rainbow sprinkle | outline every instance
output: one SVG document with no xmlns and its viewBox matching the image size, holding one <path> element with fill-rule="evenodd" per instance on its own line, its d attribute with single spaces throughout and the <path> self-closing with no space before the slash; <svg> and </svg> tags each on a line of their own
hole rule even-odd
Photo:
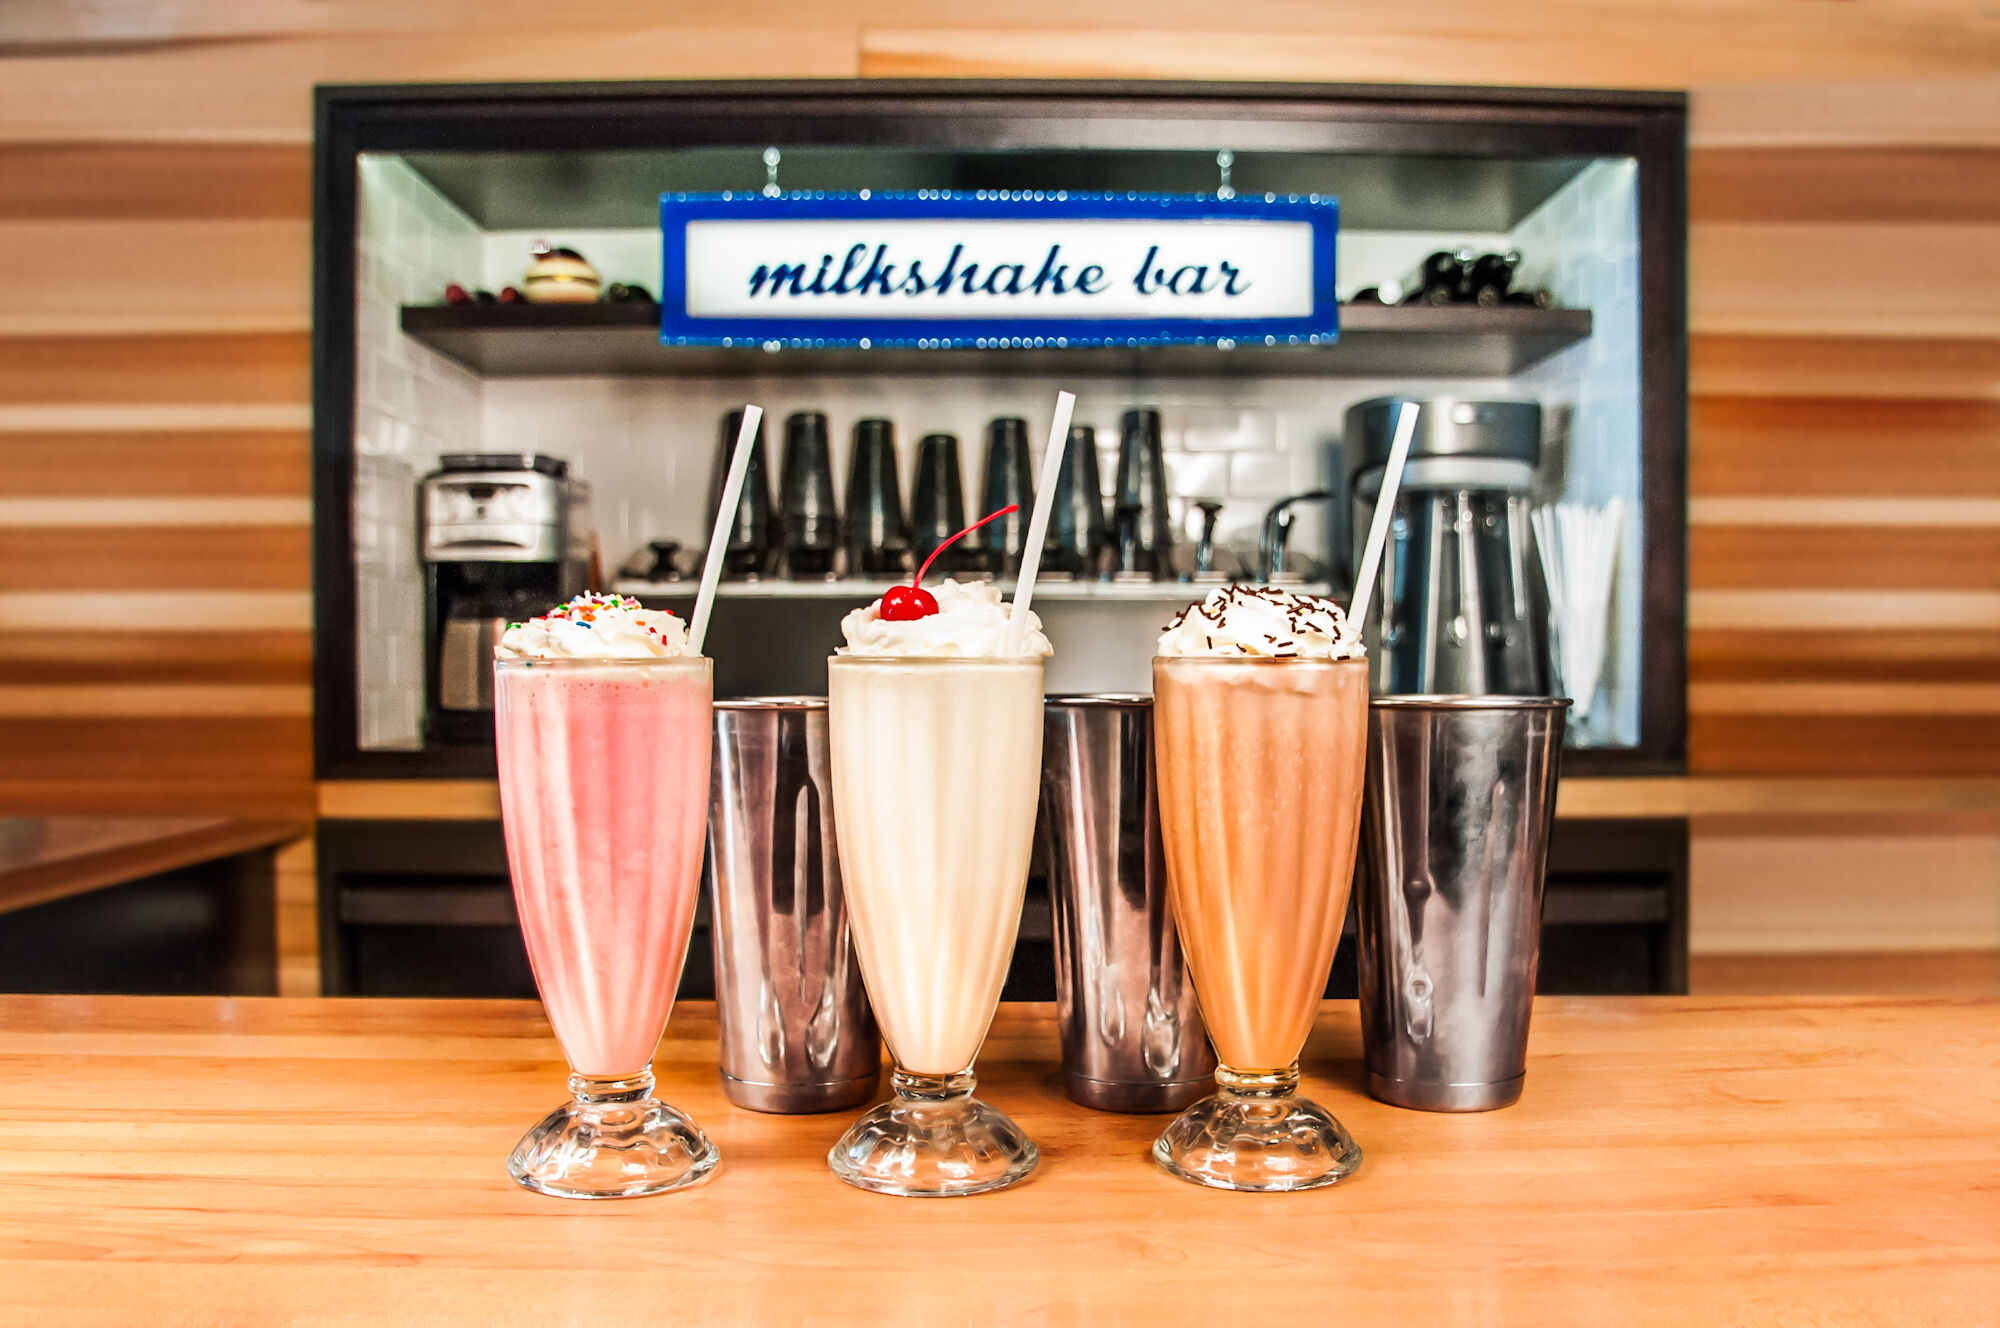
<svg viewBox="0 0 2000 1328">
<path fill-rule="evenodd" d="M 538 621 L 568 621 L 590 626 L 600 613 L 613 611 L 634 612 L 643 610 L 644 606 L 639 600 L 630 596 L 615 594 L 601 594 L 585 592 L 543 614 Z M 669 617 L 674 616 L 671 611 L 661 610 Z"/>
</svg>

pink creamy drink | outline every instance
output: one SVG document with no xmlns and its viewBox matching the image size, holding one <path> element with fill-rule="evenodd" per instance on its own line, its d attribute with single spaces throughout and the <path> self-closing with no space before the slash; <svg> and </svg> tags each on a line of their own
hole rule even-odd
<svg viewBox="0 0 2000 1328">
<path fill-rule="evenodd" d="M 572 1099 L 527 1133 L 509 1160 L 510 1174 L 525 1187 L 560 1197 L 614 1198 L 658 1193 L 697 1182 L 715 1167 L 718 1151 L 691 1120 L 652 1096 L 651 1058 L 673 1007 L 698 897 L 710 776 L 712 680 L 710 660 L 691 652 L 680 620 L 621 597 L 582 596 L 538 619 L 512 626 L 496 649 L 496 738 L 504 830 L 521 927 L 546 1012 L 570 1066 Z"/>
<path fill-rule="evenodd" d="M 588 1076 L 621 1077 L 645 1068 L 665 1028 L 683 967 L 698 896 L 710 770 L 710 666 L 701 656 L 645 661 L 564 660 L 501 668 L 496 687 L 499 771 L 509 856 L 521 926 L 547 1015 L 574 1071 Z"/>
</svg>

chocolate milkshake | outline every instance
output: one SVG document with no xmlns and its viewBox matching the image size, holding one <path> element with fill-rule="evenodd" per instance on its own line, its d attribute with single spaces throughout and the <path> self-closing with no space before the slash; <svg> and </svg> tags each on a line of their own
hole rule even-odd
<svg viewBox="0 0 2000 1328">
<path fill-rule="evenodd" d="M 1296 1097 L 1297 1060 L 1317 1012 L 1344 919 L 1356 847 L 1367 722 L 1368 682 L 1365 659 L 1333 602 L 1277 590 L 1227 587 L 1180 614 L 1162 637 L 1155 663 L 1155 720 L 1160 808 L 1168 879 L 1188 966 L 1220 1064 L 1217 1095 L 1198 1103 L 1171 1125 L 1154 1149 L 1157 1160 L 1184 1179 L 1222 1188 L 1282 1191 L 1331 1184 L 1358 1167 L 1360 1153 L 1339 1123 L 1317 1105 Z"/>
</svg>

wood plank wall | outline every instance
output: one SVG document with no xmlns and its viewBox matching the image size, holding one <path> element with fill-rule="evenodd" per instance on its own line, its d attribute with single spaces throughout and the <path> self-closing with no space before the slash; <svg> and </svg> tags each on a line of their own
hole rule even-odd
<svg viewBox="0 0 2000 1328">
<path fill-rule="evenodd" d="M 1001 75 L 1357 80 L 1692 88 L 1692 440 L 1691 767 L 1705 773 L 1966 775 L 2000 773 L 2000 9 L 1976 0 L 1418 0 L 1256 0 L 1230 9 L 1175 0 L 1018 0 L 1002 18 L 965 0 L 753 0 L 667 7 L 636 0 L 573 0 L 558 12 L 521 0 L 182 0 L 14 0 L 0 11 L 0 369 L 0 806 L 298 812 L 310 807 L 307 450 L 310 87 L 318 81 Z"/>
</svg>

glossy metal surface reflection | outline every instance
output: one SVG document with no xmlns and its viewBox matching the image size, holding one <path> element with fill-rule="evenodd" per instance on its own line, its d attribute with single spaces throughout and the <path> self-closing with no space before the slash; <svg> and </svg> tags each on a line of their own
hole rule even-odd
<svg viewBox="0 0 2000 1328">
<path fill-rule="evenodd" d="M 1050 837 L 1059 1026 L 1066 1093 L 1082 1105 L 1113 1111 L 1166 1112 L 1185 1107 L 1209 1091 L 1216 1063 L 1185 967 L 1167 889 L 1154 780 L 1151 699 L 1144 696 L 1049 697 L 1044 710 L 1043 818 Z"/>
<path fill-rule="evenodd" d="M 854 1106 L 874 1096 L 881 1068 L 880 1040 L 852 948 L 848 910 L 842 891 L 831 792 L 826 701 L 821 697 L 718 702 L 714 712 L 715 740 L 706 878 L 711 893 L 721 1077 L 725 1093 L 737 1106 L 771 1113 L 823 1112 Z"/>
<path fill-rule="evenodd" d="M 1386 1102 L 1429 1111 L 1481 1111 L 1510 1105 L 1521 1095 L 1537 966 L 1544 877 L 1568 701 L 1523 697 L 1389 697 L 1371 703 L 1357 900 L 1362 1027 L 1370 1093 Z"/>
</svg>

